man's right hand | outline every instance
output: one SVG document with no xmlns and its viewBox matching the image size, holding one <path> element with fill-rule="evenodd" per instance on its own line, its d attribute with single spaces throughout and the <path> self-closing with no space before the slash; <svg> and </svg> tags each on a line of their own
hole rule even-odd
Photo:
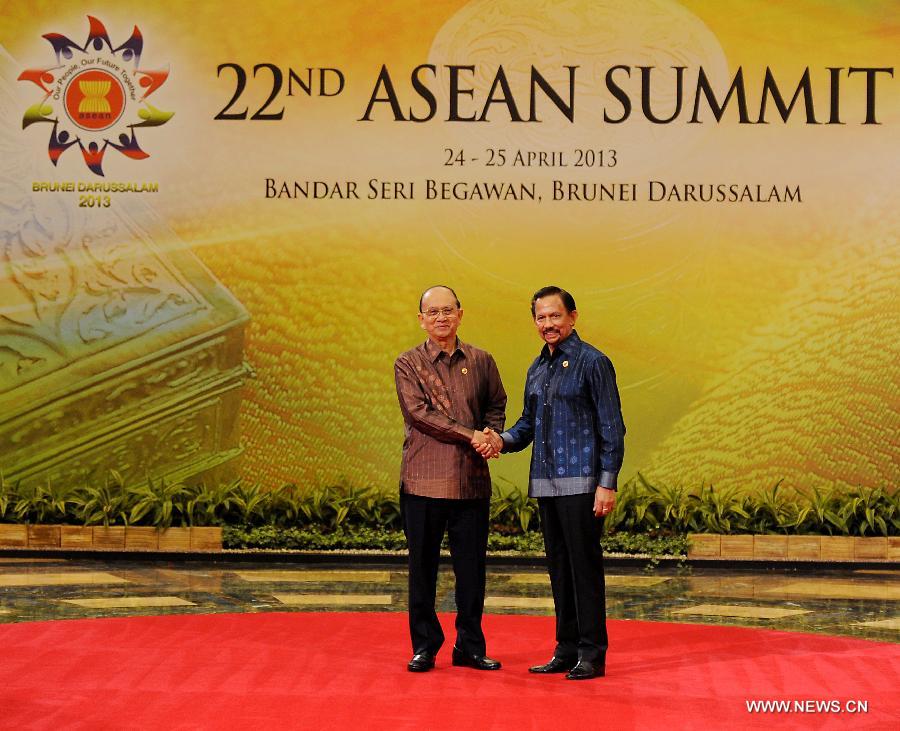
<svg viewBox="0 0 900 731">
<path fill-rule="evenodd" d="M 491 447 L 493 454 L 491 455 L 498 458 L 503 449 L 504 443 L 502 437 L 494 430 L 486 426 L 483 432 Z"/>
<path fill-rule="evenodd" d="M 471 444 L 476 451 L 487 460 L 493 456 L 493 450 L 486 434 L 485 434 L 474 429 L 471 440 Z"/>
</svg>

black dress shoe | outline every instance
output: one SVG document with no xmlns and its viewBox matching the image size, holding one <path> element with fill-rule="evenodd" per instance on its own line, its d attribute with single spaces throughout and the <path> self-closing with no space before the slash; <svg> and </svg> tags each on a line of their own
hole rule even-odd
<svg viewBox="0 0 900 731">
<path fill-rule="evenodd" d="M 583 680 L 605 676 L 605 665 L 598 663 L 594 663 L 582 660 L 577 663 L 566 675 L 566 679 L 573 680 Z"/>
<path fill-rule="evenodd" d="M 500 662 L 483 655 L 467 655 L 454 646 L 452 654 L 452 665 L 457 666 L 468 667 L 480 670 L 497 670 L 501 668 Z"/>
<path fill-rule="evenodd" d="M 408 671 L 413 672 L 425 672 L 434 668 L 435 664 L 435 657 L 432 653 L 425 651 L 415 654 L 409 662 L 407 666 Z"/>
<path fill-rule="evenodd" d="M 528 669 L 530 673 L 542 674 L 567 673 L 577 664 L 577 660 L 573 659 L 565 659 L 554 656 L 546 664 L 533 666 Z"/>
</svg>

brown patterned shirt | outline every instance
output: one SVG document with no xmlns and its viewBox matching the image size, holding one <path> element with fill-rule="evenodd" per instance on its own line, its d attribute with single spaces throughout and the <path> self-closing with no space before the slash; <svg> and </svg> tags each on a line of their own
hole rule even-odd
<svg viewBox="0 0 900 731">
<path fill-rule="evenodd" d="M 490 498 L 491 482 L 487 461 L 471 447 L 472 432 L 488 426 L 499 432 L 503 430 L 507 398 L 494 359 L 489 353 L 457 340 L 457 348 L 450 357 L 430 338 L 423 344 L 400 355 L 395 363 L 395 378 L 399 402 L 405 423 L 405 439 L 402 452 L 401 487 L 403 492 L 428 497 L 454 499 Z"/>
</svg>

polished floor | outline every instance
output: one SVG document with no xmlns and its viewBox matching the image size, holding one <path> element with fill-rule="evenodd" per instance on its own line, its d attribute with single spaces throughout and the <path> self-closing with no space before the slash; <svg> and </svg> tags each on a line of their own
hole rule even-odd
<svg viewBox="0 0 900 731">
<path fill-rule="evenodd" d="M 405 611 L 407 571 L 399 565 L 314 565 L 294 563 L 157 562 L 91 559 L 13 558 L 0 556 L 0 623 L 95 617 L 198 613 L 355 610 L 364 611 Z M 679 570 L 660 567 L 655 573 L 618 568 L 607 571 L 607 602 L 609 618 L 759 627 L 900 642 L 900 572 L 894 570 L 776 571 L 744 571 L 716 569 Z M 507 614 L 553 614 L 548 577 L 541 568 L 489 567 L 485 612 Z M 453 611 L 452 569 L 442 566 L 438 590 L 438 611 Z"/>
</svg>

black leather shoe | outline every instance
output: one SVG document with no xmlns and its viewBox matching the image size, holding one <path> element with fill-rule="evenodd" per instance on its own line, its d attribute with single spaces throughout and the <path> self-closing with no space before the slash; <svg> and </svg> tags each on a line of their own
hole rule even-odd
<svg viewBox="0 0 900 731">
<path fill-rule="evenodd" d="M 435 664 L 435 655 L 426 651 L 415 654 L 409 662 L 407 666 L 408 671 L 413 672 L 425 672 L 434 668 Z"/>
<path fill-rule="evenodd" d="M 577 663 L 566 675 L 566 679 L 573 680 L 585 680 L 605 676 L 605 665 L 582 660 Z"/>
<path fill-rule="evenodd" d="M 480 670 L 497 670 L 501 668 L 501 663 L 486 656 L 482 655 L 467 655 L 454 646 L 452 654 L 452 665 L 457 666 L 468 667 Z"/>
<path fill-rule="evenodd" d="M 577 660 L 573 659 L 565 659 L 554 656 L 546 664 L 533 666 L 529 668 L 529 673 L 544 674 L 567 673 L 577 664 Z"/>
</svg>

